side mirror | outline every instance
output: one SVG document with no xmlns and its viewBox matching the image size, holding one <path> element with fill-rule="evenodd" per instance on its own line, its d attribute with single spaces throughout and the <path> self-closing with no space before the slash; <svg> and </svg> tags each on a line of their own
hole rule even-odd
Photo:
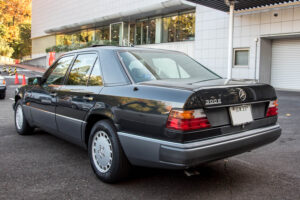
<svg viewBox="0 0 300 200">
<path fill-rule="evenodd" d="M 32 78 L 28 78 L 28 85 L 41 85 L 42 83 L 42 77 L 30 77 Z"/>
</svg>

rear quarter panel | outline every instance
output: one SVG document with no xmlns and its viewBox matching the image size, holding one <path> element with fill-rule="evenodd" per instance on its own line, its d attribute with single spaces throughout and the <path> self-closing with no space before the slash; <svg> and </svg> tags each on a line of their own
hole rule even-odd
<svg viewBox="0 0 300 200">
<path fill-rule="evenodd" d="M 117 127 L 118 131 L 125 132 L 148 137 L 160 139 L 171 138 L 165 135 L 164 131 L 169 112 L 173 108 L 183 108 L 185 102 L 192 92 L 182 90 L 157 87 L 133 85 L 128 85 L 126 86 L 104 87 L 96 101 L 98 102 L 95 107 L 97 107 L 90 113 L 100 113 L 112 119 Z"/>
</svg>

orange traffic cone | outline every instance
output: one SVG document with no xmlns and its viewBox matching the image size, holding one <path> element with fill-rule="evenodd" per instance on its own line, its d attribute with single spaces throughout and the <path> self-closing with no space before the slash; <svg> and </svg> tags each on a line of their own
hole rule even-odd
<svg viewBox="0 0 300 200">
<path fill-rule="evenodd" d="M 15 83 L 16 85 L 19 84 L 18 74 L 16 72 L 15 77 Z"/>
<path fill-rule="evenodd" d="M 23 75 L 22 84 L 22 85 L 26 85 L 26 80 L 25 75 Z"/>
</svg>

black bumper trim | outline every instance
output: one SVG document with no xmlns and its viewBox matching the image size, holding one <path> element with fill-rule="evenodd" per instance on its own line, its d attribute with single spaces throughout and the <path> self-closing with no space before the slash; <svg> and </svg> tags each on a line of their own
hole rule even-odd
<svg viewBox="0 0 300 200">
<path fill-rule="evenodd" d="M 249 136 L 227 141 L 197 148 L 197 147 L 189 149 L 184 149 L 171 147 L 162 145 L 160 149 L 160 161 L 162 161 L 170 164 L 173 163 L 177 165 L 179 164 L 183 166 L 189 167 L 208 162 L 228 157 L 249 151 L 259 147 L 270 143 L 278 139 L 281 134 L 281 130 L 279 127 L 277 128 Z"/>
<path fill-rule="evenodd" d="M 281 134 L 281 129 L 279 125 L 274 125 L 266 127 L 259 128 L 238 133 L 204 140 L 188 143 L 177 143 L 145 137 L 122 132 L 117 132 L 123 149 L 131 164 L 140 166 L 179 169 L 183 169 L 195 166 L 204 163 L 224 158 L 246 152 L 272 142 L 276 140 Z"/>
</svg>

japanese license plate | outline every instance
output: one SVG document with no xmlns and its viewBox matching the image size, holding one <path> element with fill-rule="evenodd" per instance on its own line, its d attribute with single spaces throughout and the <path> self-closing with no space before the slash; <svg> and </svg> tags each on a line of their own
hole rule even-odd
<svg viewBox="0 0 300 200">
<path fill-rule="evenodd" d="M 238 106 L 230 107 L 229 110 L 230 115 L 233 127 L 234 126 L 245 124 L 253 121 L 252 113 L 251 109 L 251 105 L 241 105 L 243 106 Z"/>
</svg>

